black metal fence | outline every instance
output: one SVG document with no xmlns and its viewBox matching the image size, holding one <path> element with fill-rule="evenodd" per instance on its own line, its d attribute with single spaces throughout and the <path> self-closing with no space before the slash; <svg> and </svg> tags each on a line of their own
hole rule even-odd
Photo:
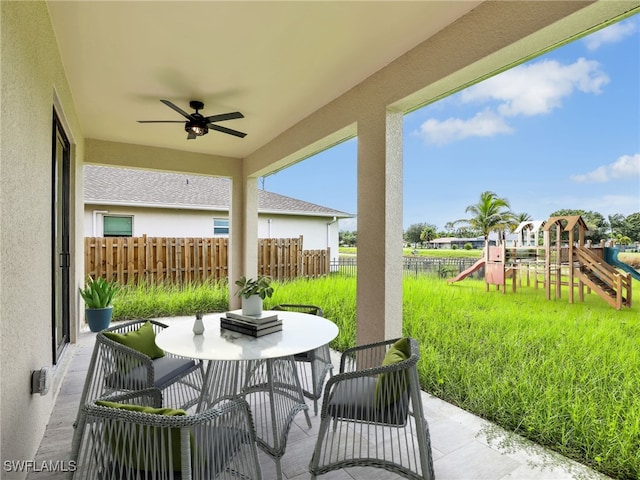
<svg viewBox="0 0 640 480">
<path fill-rule="evenodd" d="M 424 275 L 437 276 L 443 278 L 449 278 L 454 276 L 470 267 L 478 261 L 478 259 L 468 258 L 439 258 L 417 257 L 403 257 L 403 274 L 406 276 L 417 276 Z M 357 259 L 354 257 L 341 257 L 337 260 L 332 260 L 330 266 L 330 271 L 332 275 L 336 275 L 355 276 L 357 272 Z M 484 266 L 469 276 L 480 279 L 484 279 Z"/>
</svg>

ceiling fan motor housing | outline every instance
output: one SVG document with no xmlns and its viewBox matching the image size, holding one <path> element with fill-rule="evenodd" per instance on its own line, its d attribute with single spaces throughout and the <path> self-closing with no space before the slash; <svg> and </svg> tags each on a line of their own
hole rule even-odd
<svg viewBox="0 0 640 480">
<path fill-rule="evenodd" d="M 199 101 L 193 100 L 192 99 L 189 104 L 191 108 L 192 108 L 197 111 L 200 110 L 202 110 L 204 107 L 204 103 Z"/>
</svg>

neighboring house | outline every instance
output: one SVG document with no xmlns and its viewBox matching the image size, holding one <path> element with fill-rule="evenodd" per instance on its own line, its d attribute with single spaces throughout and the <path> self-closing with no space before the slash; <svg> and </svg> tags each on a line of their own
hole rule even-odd
<svg viewBox="0 0 640 480">
<path fill-rule="evenodd" d="M 485 245 L 484 237 L 479 237 L 468 238 L 450 237 L 443 237 L 435 239 L 430 242 L 426 243 L 428 248 L 441 249 L 451 249 L 455 244 L 455 248 L 462 249 L 467 243 L 471 244 L 473 249 L 483 249 Z M 506 233 L 502 234 L 502 238 L 506 246 L 521 246 L 523 243 L 523 237 L 537 246 L 537 241 L 533 242 L 529 237 L 536 234 L 540 225 L 545 223 L 542 221 L 535 222 L 525 222 L 518 227 L 513 233 Z M 489 233 L 488 242 L 490 246 L 494 246 L 498 244 L 499 235 L 498 232 L 493 231 Z M 535 228 L 534 233 L 530 235 L 531 228 Z M 535 226 L 531 227 L 532 223 Z M 525 230 L 523 234 L 523 227 Z"/>
<path fill-rule="evenodd" d="M 116 236 L 184 237 L 225 237 L 229 235 L 229 210 L 231 182 L 226 178 L 113 167 L 85 165 L 84 170 L 84 233 L 85 237 Z M 338 259 L 338 219 L 352 218 L 351 214 L 259 189 L 258 194 L 258 237 L 263 238 L 296 238 L 302 235 L 304 250 L 322 250 L 330 248 L 332 261 Z"/>
<path fill-rule="evenodd" d="M 463 249 L 466 243 L 470 243 L 474 249 L 480 249 L 484 248 L 485 241 L 483 237 L 469 238 L 447 237 L 440 237 L 442 238 L 437 238 L 427 243 L 426 244 L 428 248 L 441 249 L 453 249 L 451 248 Z"/>
</svg>

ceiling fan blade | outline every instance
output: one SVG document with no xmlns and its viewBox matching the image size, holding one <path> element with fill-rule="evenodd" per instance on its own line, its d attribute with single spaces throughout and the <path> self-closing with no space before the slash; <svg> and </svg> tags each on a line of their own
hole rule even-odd
<svg viewBox="0 0 640 480">
<path fill-rule="evenodd" d="M 154 120 L 150 121 L 136 121 L 139 123 L 185 123 L 185 122 L 181 120 L 177 121 L 176 120 L 172 121 L 169 121 Z"/>
<path fill-rule="evenodd" d="M 205 121 L 208 123 L 217 122 L 227 120 L 235 119 L 244 118 L 243 114 L 239 112 L 231 112 L 229 113 L 221 114 L 209 116 L 210 117 L 205 117 Z"/>
<path fill-rule="evenodd" d="M 163 103 L 174 110 L 179 113 L 186 118 L 191 120 L 192 118 L 191 116 L 179 107 L 167 100 L 159 100 Z"/>
<path fill-rule="evenodd" d="M 209 124 L 208 126 L 209 128 L 220 132 L 225 133 L 236 136 L 242 138 L 243 138 L 248 134 L 234 130 L 228 128 L 213 124 Z"/>
</svg>

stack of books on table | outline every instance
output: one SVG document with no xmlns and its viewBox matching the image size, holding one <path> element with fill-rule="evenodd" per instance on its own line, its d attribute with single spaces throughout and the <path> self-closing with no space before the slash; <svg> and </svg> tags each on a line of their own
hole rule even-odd
<svg viewBox="0 0 640 480">
<path fill-rule="evenodd" d="M 264 313 L 259 316 L 247 315 L 243 315 L 240 310 L 226 312 L 225 316 L 220 318 L 220 326 L 225 329 L 253 336 L 258 337 L 271 333 L 277 332 L 282 330 L 282 320 L 278 318 L 277 314 L 273 313 Z"/>
</svg>

